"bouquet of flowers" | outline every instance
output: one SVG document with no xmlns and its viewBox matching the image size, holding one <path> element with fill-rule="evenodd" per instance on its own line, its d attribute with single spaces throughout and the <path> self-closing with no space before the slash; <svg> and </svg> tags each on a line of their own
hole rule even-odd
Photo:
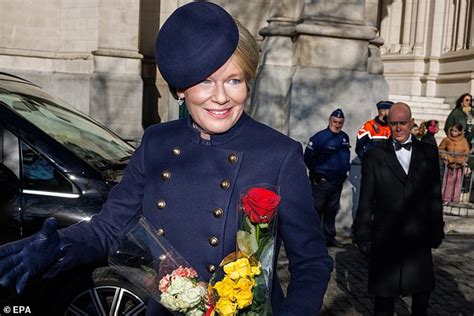
<svg viewBox="0 0 474 316">
<path fill-rule="evenodd" d="M 209 288 L 211 305 L 206 315 L 212 315 L 216 312 L 220 315 L 272 315 L 270 298 L 275 250 L 275 240 L 277 225 L 277 210 L 281 198 L 278 194 L 278 188 L 270 185 L 251 186 L 242 192 L 238 206 L 239 214 L 239 229 L 236 236 L 237 244 L 237 251 L 226 256 L 211 279 Z"/>
<path fill-rule="evenodd" d="M 109 265 L 119 273 L 169 310 L 176 314 L 189 315 L 203 315 L 209 307 L 206 303 L 208 297 L 207 284 L 200 281 L 196 272 L 186 261 L 163 237 L 156 233 L 143 216 L 134 227 L 123 237 L 115 243 L 109 256 Z"/>
</svg>

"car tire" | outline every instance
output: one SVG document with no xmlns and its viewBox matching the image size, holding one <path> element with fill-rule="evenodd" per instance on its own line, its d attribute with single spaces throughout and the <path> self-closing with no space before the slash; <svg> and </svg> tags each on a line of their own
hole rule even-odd
<svg viewBox="0 0 474 316">
<path fill-rule="evenodd" d="M 62 315 L 66 316 L 87 315 L 146 315 L 147 295 L 127 280 L 116 273 L 110 267 L 102 267 L 94 270 L 94 273 L 83 273 L 61 286 L 60 294 L 56 298 L 53 308 L 49 312 L 53 315 Z"/>
</svg>

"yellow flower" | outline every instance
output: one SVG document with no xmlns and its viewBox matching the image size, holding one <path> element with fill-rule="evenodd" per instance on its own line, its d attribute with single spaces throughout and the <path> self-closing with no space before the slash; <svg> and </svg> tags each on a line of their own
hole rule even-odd
<svg viewBox="0 0 474 316">
<path fill-rule="evenodd" d="M 227 276 L 226 276 L 220 281 L 216 282 L 217 283 L 213 286 L 215 290 L 216 290 L 220 298 L 227 298 L 231 300 L 235 299 L 234 298 L 234 287 L 235 283 Z"/>
<path fill-rule="evenodd" d="M 257 275 L 259 275 L 261 272 L 260 267 L 260 263 L 259 261 L 257 266 L 251 266 L 251 274 L 252 276 Z"/>
<path fill-rule="evenodd" d="M 215 309 L 218 313 L 221 316 L 232 316 L 237 314 L 237 304 L 233 303 L 231 300 L 224 298 L 220 298 L 217 302 L 215 308 Z"/>
<path fill-rule="evenodd" d="M 240 278 L 235 285 L 235 289 L 238 290 L 251 290 L 252 288 L 255 284 L 255 280 L 252 278 L 247 277 L 245 278 Z"/>
<path fill-rule="evenodd" d="M 242 309 L 248 306 L 252 303 L 253 295 L 251 288 L 247 288 L 249 289 L 237 291 L 235 294 L 236 300 L 237 300 L 237 304 L 239 309 Z"/>
<path fill-rule="evenodd" d="M 243 277 L 252 275 L 252 270 L 248 259 L 246 258 L 242 258 L 232 262 L 231 262 L 227 264 L 223 267 L 225 273 L 233 280 L 235 280 L 239 278 L 239 277 Z"/>
</svg>

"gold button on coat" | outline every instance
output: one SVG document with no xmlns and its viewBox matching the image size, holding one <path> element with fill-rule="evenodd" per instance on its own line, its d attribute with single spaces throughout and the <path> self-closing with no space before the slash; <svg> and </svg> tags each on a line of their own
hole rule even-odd
<svg viewBox="0 0 474 316">
<path fill-rule="evenodd" d="M 224 211 L 223 210 L 222 208 L 215 208 L 213 211 L 213 213 L 214 217 L 218 218 L 222 216 Z"/>
<path fill-rule="evenodd" d="M 161 174 L 161 178 L 163 181 L 167 181 L 170 180 L 171 176 L 171 171 L 167 170 L 164 170 Z"/>
<path fill-rule="evenodd" d="M 158 228 L 157 231 L 156 231 L 159 236 L 164 236 L 165 232 L 163 228 Z"/>
<path fill-rule="evenodd" d="M 228 189 L 230 186 L 230 181 L 226 179 L 225 179 L 221 181 L 220 184 L 221 189 L 224 190 Z"/>
<path fill-rule="evenodd" d="M 209 273 L 213 273 L 217 270 L 216 269 L 215 265 L 210 264 L 209 266 L 208 264 L 207 270 Z"/>
<path fill-rule="evenodd" d="M 212 246 L 217 246 L 218 244 L 218 238 L 213 236 L 209 238 L 209 244 Z"/>
<path fill-rule="evenodd" d="M 172 150 L 172 154 L 175 156 L 179 156 L 181 152 L 181 149 L 178 147 L 174 147 Z"/>
<path fill-rule="evenodd" d="M 156 201 L 156 207 L 161 210 L 165 208 L 166 207 L 166 203 L 165 200 L 161 199 L 160 199 Z"/>
<path fill-rule="evenodd" d="M 236 163 L 238 160 L 237 154 L 236 156 L 234 153 L 230 154 L 228 157 L 228 161 L 232 164 Z"/>
</svg>

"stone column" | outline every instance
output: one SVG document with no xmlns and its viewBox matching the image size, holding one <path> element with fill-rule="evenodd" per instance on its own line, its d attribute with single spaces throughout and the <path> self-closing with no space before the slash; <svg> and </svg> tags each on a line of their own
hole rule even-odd
<svg viewBox="0 0 474 316">
<path fill-rule="evenodd" d="M 445 20 L 446 21 L 445 28 L 445 40 L 443 50 L 443 52 L 451 51 L 453 49 L 454 35 L 453 35 L 455 28 L 455 23 L 456 5 L 450 1 L 448 1 L 447 5 L 447 9 L 445 12 L 446 17 Z"/>
<path fill-rule="evenodd" d="M 460 50 L 466 48 L 466 45 L 465 41 L 467 29 L 466 23 L 467 11 L 468 6 L 467 3 L 468 0 L 459 0 L 458 4 L 459 6 L 458 10 L 457 10 L 459 18 L 458 21 L 458 30 L 457 34 L 455 50 Z"/>
<path fill-rule="evenodd" d="M 424 49 L 425 30 L 425 26 L 427 22 L 427 1 L 418 1 L 417 17 L 416 21 L 415 40 L 413 51 L 414 55 L 423 55 Z"/>
<path fill-rule="evenodd" d="M 474 7 L 472 2 L 470 2 L 469 5 L 469 19 L 471 22 L 470 32 L 470 36 L 468 39 L 468 44 L 470 48 L 472 48 L 474 44 Z M 471 91 L 473 91 L 472 89 Z"/>
<path fill-rule="evenodd" d="M 392 15 L 393 14 L 388 12 L 391 12 L 391 7 L 386 6 L 386 0 L 382 1 L 380 16 L 380 27 L 379 32 L 380 36 L 384 39 L 384 44 L 381 48 L 381 50 L 384 54 L 390 51 L 391 38 L 390 33 L 390 27 L 389 27 Z"/>
<path fill-rule="evenodd" d="M 402 27 L 401 22 L 402 24 L 403 5 L 402 0 L 394 0 L 390 6 L 388 12 L 387 12 L 390 23 L 387 27 L 387 33 L 389 33 L 389 37 L 390 41 L 387 45 L 391 53 L 399 53 L 401 49 L 401 33 Z M 388 3 L 383 5 L 388 6 Z M 382 36 L 384 39 L 386 38 Z"/>
<path fill-rule="evenodd" d="M 365 0 L 365 7 L 364 11 L 365 19 L 368 25 L 375 27 L 377 27 L 379 1 L 377 0 Z"/>
<path fill-rule="evenodd" d="M 369 47 L 368 62 L 367 67 L 368 73 L 379 74 L 383 74 L 383 63 L 381 59 L 381 48 L 384 43 L 384 39 L 378 35 L 377 37 L 369 41 Z M 367 24 L 375 28 L 377 27 L 378 16 L 379 14 L 378 10 L 379 2 L 376 0 L 366 0 L 364 13 Z"/>
<path fill-rule="evenodd" d="M 367 119 L 367 112 L 375 114 L 375 102 L 388 96 L 388 88 L 381 74 L 382 68 L 378 46 L 384 42 L 376 36 L 376 28 L 367 24 L 365 5 L 358 2 L 347 3 L 320 0 L 305 4 L 303 1 L 275 0 L 271 3 L 271 12 L 268 26 L 260 31 L 264 38 L 261 64 L 256 81 L 249 113 L 259 120 L 305 143 L 312 132 L 327 125 L 327 117 L 334 107 L 343 107 L 354 117 L 345 124 L 353 136 L 361 123 Z"/>
<path fill-rule="evenodd" d="M 132 138 L 142 136 L 142 115 L 143 83 L 141 79 L 141 60 L 143 56 L 138 51 L 139 25 L 139 0 L 130 1 L 120 0 L 99 0 L 99 9 L 98 48 L 92 52 L 94 60 L 94 71 L 91 77 L 91 115 L 124 136 Z"/>
<path fill-rule="evenodd" d="M 431 44 L 427 53 L 429 59 L 428 70 L 428 74 L 426 78 L 426 97 L 432 97 L 436 96 L 436 92 L 437 87 L 436 80 L 438 76 L 440 67 L 439 62 L 439 58 L 443 53 L 443 39 L 444 33 L 443 33 L 445 14 L 447 6 L 445 1 L 435 1 L 433 10 L 434 14 L 433 19 L 433 25 L 431 33 Z"/>
<path fill-rule="evenodd" d="M 289 134 L 289 125 L 292 81 L 294 70 L 293 66 L 294 62 L 294 37 L 296 33 L 296 25 L 302 14 L 304 6 L 304 0 L 272 0 L 270 6 L 270 17 L 268 21 L 268 27 L 263 28 L 259 33 L 264 36 L 260 66 L 255 82 L 249 110 L 250 114 L 256 119 L 269 125 L 286 134 Z"/>
<path fill-rule="evenodd" d="M 404 20 L 403 27 L 403 33 L 401 50 L 401 54 L 407 54 L 411 52 L 412 51 L 411 42 L 412 19 L 413 4 L 413 0 L 405 0 L 405 7 L 403 11 L 403 16 Z"/>
</svg>

